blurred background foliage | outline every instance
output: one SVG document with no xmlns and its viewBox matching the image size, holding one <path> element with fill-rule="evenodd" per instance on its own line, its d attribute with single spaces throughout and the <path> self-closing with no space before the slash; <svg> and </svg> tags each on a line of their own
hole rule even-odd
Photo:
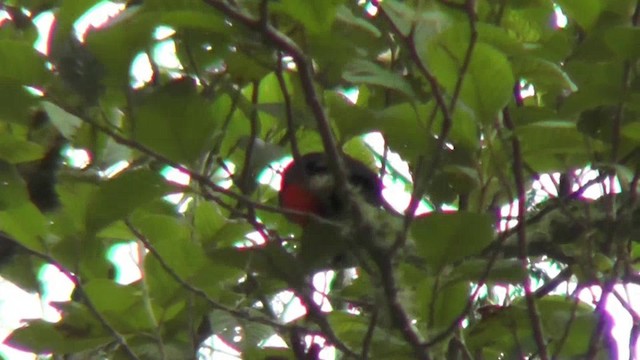
<svg viewBox="0 0 640 360">
<path fill-rule="evenodd" d="M 640 2 L 632 0 L 413 0 L 409 1 L 279 0 L 155 0 L 108 2 L 120 10 L 100 26 L 78 29 L 79 20 L 103 0 L 4 0 L 0 32 L 0 274 L 29 292 L 42 291 L 36 274 L 44 263 L 58 267 L 76 286 L 71 300 L 53 304 L 63 318 L 56 323 L 33 319 L 6 338 L 10 347 L 67 359 L 179 359 L 212 357 L 211 335 L 248 359 L 313 359 L 334 357 L 386 359 L 617 358 L 605 299 L 615 296 L 626 305 L 635 325 L 629 335 L 632 354 L 640 319 L 617 285 L 640 283 L 637 190 L 640 177 Z M 393 183 L 412 196 L 405 213 L 427 206 L 434 213 L 402 223 L 396 214 L 371 210 L 324 233 L 312 235 L 289 222 L 277 206 L 277 180 L 281 162 L 292 154 L 315 151 L 344 152 L 378 168 L 387 186 Z M 325 239 L 345 233 L 350 237 L 366 236 L 358 269 L 333 269 L 321 263 L 327 287 L 315 286 L 308 255 L 300 255 L 300 237 L 322 254 Z M 120 284 L 107 254 L 114 245 L 137 242 L 142 278 L 130 284 Z M 53 16 L 44 52 L 34 50 L 39 16 Z M 580 290 L 594 286 L 602 290 L 600 300 L 589 304 L 577 298 Z M 306 313 L 292 319 L 285 310 L 294 303 Z M 582 196 L 595 186 L 601 196 L 593 201 Z M 78 152 L 87 155 L 86 163 L 77 164 Z"/>
</svg>

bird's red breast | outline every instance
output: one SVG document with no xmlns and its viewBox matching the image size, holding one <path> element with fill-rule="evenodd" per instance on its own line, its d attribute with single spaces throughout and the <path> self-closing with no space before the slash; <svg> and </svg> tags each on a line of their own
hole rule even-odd
<svg viewBox="0 0 640 360">
<path fill-rule="evenodd" d="M 332 179 L 332 175 L 327 163 L 326 155 L 322 153 L 310 153 L 302 156 L 297 161 L 293 161 L 284 168 L 279 196 L 280 205 L 284 208 L 330 218 L 341 213 L 344 203 L 335 191 Z M 382 186 L 376 174 L 363 163 L 348 156 L 344 156 L 345 163 L 348 179 L 351 185 L 358 190 L 365 200 L 373 205 L 378 205 L 382 204 L 381 191 Z M 288 216 L 290 220 L 301 225 L 305 225 L 309 218 L 303 215 Z"/>
<path fill-rule="evenodd" d="M 313 193 L 298 184 L 283 184 L 280 191 L 279 199 L 281 207 L 288 209 L 306 213 L 317 214 L 321 212 L 320 203 Z M 289 217 L 291 221 L 303 225 L 309 220 L 305 215 L 290 215 Z"/>
</svg>

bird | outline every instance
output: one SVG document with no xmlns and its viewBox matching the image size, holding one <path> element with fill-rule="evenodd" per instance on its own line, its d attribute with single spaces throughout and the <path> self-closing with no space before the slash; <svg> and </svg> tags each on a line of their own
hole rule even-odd
<svg viewBox="0 0 640 360">
<path fill-rule="evenodd" d="M 295 210 L 296 214 L 284 214 L 288 219 L 302 228 L 299 240 L 298 258 L 309 273 L 329 268 L 334 269 L 348 268 L 358 265 L 355 243 L 359 236 L 354 231 L 348 208 L 349 202 L 339 193 L 327 154 L 319 152 L 312 152 L 301 156 L 287 165 L 282 173 L 281 188 L 279 192 L 279 202 L 282 209 Z M 362 200 L 362 204 L 374 209 L 386 205 L 382 196 L 383 185 L 377 173 L 362 162 L 347 155 L 342 155 L 347 180 L 351 189 Z M 319 217 L 330 222 L 317 221 Z"/>
<path fill-rule="evenodd" d="M 328 164 L 328 158 L 326 154 L 321 152 L 312 152 L 304 155 L 288 164 L 282 172 L 281 187 L 279 193 L 279 203 L 282 208 L 299 212 L 311 214 L 331 220 L 338 220 L 344 213 L 347 203 L 337 190 L 333 174 Z M 376 172 L 360 161 L 347 155 L 343 155 L 344 162 L 348 183 L 366 202 L 375 207 L 384 205 L 382 194 L 382 183 Z M 293 222 L 303 226 L 308 225 L 310 217 L 302 214 L 290 214 L 286 216 Z"/>
</svg>

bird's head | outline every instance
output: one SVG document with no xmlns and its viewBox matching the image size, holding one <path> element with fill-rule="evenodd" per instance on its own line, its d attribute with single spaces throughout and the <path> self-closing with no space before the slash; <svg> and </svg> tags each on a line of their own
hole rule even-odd
<svg viewBox="0 0 640 360">
<path fill-rule="evenodd" d="M 345 202 L 336 191 L 336 186 L 333 174 L 328 165 L 328 159 L 325 153 L 314 152 L 303 155 L 297 160 L 292 161 L 283 171 L 279 198 L 280 206 L 284 208 L 312 214 L 330 219 L 340 216 L 344 210 Z M 349 183 L 360 195 L 366 201 L 372 205 L 379 207 L 382 203 L 382 184 L 376 173 L 363 163 L 349 156 L 343 156 L 347 176 Z M 308 217 L 301 215 L 288 217 L 294 222 L 303 225 L 308 221 Z"/>
</svg>

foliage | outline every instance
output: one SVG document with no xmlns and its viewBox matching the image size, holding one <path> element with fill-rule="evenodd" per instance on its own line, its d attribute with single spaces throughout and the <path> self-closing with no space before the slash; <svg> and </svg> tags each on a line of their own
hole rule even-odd
<svg viewBox="0 0 640 360">
<path fill-rule="evenodd" d="M 12 346 L 36 353 L 73 354 L 87 358 L 170 359 L 193 358 L 209 336 L 214 334 L 248 358 L 318 358 L 322 342 L 311 345 L 307 336 L 326 340 L 344 358 L 496 359 L 501 358 L 615 358 L 604 298 L 615 295 L 617 283 L 639 283 L 638 200 L 640 121 L 640 2 L 629 0 L 550 1 L 494 0 L 392 0 L 365 2 L 329 0 L 232 1 L 216 0 L 134 0 L 104 26 L 89 29 L 82 41 L 75 36 L 73 24 L 99 0 L 5 0 L 2 5 L 11 18 L 0 25 L 0 215 L 2 274 L 29 291 L 39 290 L 34 274 L 44 262 L 58 266 L 77 286 L 72 300 L 54 304 L 63 316 L 61 322 L 30 321 L 5 341 Z M 342 150 L 366 162 L 384 164 L 385 176 L 405 183 L 413 198 L 405 214 L 413 214 L 421 202 L 430 203 L 436 212 L 412 219 L 354 202 L 346 219 L 313 235 L 288 221 L 273 189 L 257 179 L 284 155 L 326 151 L 337 185 L 347 191 L 339 155 Z M 357 277 L 338 267 L 326 296 L 331 312 L 314 301 L 313 272 L 330 267 L 313 255 L 327 237 L 340 239 L 357 259 Z M 112 245 L 134 240 L 147 250 L 140 260 L 144 278 L 129 285 L 116 284 L 106 253 Z M 55 13 L 46 56 L 34 50 L 35 17 L 49 10 Z M 289 322 L 279 304 L 289 290 L 306 308 L 305 316 Z M 92 157 L 84 169 L 63 164 L 59 154 L 66 148 L 85 149 Z M 152 75 L 142 86 L 133 86 L 132 63 L 141 56 L 149 58 Z M 594 307 L 577 299 L 579 289 L 599 285 L 604 294 Z M 542 204 L 533 183 L 550 173 L 556 188 L 548 191 Z M 159 47 L 173 42 L 180 67 L 165 66 Z M 373 131 L 383 135 L 385 152 L 375 152 L 362 138 Z M 187 186 L 161 176 L 169 166 L 191 176 Z M 387 159 L 388 151 L 399 154 L 411 171 L 408 179 Z M 594 202 L 581 197 L 593 185 L 602 185 L 607 194 Z M 264 346 L 274 333 L 287 343 L 289 350 Z M 569 17 L 566 27 L 555 26 L 556 5 Z M 162 199 L 171 193 L 184 194 L 180 209 Z M 110 167 L 125 160 L 128 166 L 118 174 L 108 177 Z M 559 283 L 572 280 L 576 291 L 558 292 Z M 496 297 L 495 286 L 506 286 L 511 290 L 506 299 Z M 510 204 L 516 215 L 505 218 L 499 209 Z M 248 245 L 248 233 L 256 234 L 263 244 Z M 585 182 L 583 170 L 589 166 L 596 179 Z M 550 266 L 561 269 L 556 277 L 544 272 Z M 301 256 L 301 239 L 312 243 Z M 534 96 L 523 96 L 530 85 L 536 90 Z M 158 28 L 174 30 L 163 39 Z M 621 194 L 609 191 L 617 180 Z M 344 95 L 357 91 L 356 102 Z"/>
</svg>

